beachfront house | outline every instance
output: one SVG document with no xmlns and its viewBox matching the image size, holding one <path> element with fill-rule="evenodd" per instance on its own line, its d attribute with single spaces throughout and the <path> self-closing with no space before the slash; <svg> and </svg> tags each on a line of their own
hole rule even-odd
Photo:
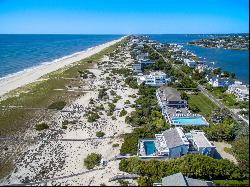
<svg viewBox="0 0 250 187">
<path fill-rule="evenodd" d="M 172 175 L 162 178 L 162 181 L 159 183 L 153 183 L 153 186 L 214 186 L 213 182 L 211 181 L 205 181 L 197 179 L 190 178 L 186 176 L 185 176 L 180 172 L 181 173 L 176 173 Z"/>
<path fill-rule="evenodd" d="M 140 63 L 134 63 L 136 64 L 132 64 L 132 68 L 134 73 L 141 73 L 142 71 L 142 67 Z"/>
<path fill-rule="evenodd" d="M 204 133 L 205 132 L 194 130 L 188 133 L 184 133 L 182 127 L 175 127 L 158 134 L 155 134 L 155 138 L 140 139 L 138 145 L 138 149 L 137 156 L 143 159 L 149 158 L 170 159 L 178 158 L 184 155 L 189 154 L 200 154 L 204 155 L 213 156 L 214 155 L 215 147 L 209 142 Z"/>
<path fill-rule="evenodd" d="M 208 75 L 207 74 L 206 78 L 209 84 L 210 84 L 214 87 L 227 87 L 233 84 L 233 81 L 231 79 L 227 78 L 222 78 L 218 75 L 215 77 L 211 77 Z"/>
<path fill-rule="evenodd" d="M 154 86 L 161 86 L 170 82 L 171 80 L 164 72 L 160 71 L 154 71 L 156 72 L 152 72 L 148 75 L 138 76 L 137 81 L 138 85 L 143 84 L 141 83 L 145 83 L 145 85 Z"/>
<path fill-rule="evenodd" d="M 227 93 L 234 94 L 236 97 L 238 102 L 239 101 L 249 101 L 249 86 L 242 84 L 243 83 L 239 81 L 235 81 L 235 83 L 231 85 L 228 86 L 228 88 Z"/>
<path fill-rule="evenodd" d="M 173 126 L 183 126 L 190 125 L 203 126 L 207 126 L 209 125 L 205 118 L 202 116 L 198 114 L 193 114 L 188 110 L 187 101 L 181 99 L 180 93 L 174 88 L 169 87 L 165 86 L 161 86 L 156 92 L 156 96 L 158 101 L 158 103 L 161 109 L 162 114 L 167 122 L 171 124 Z"/>
<path fill-rule="evenodd" d="M 193 130 L 189 132 L 191 133 L 186 133 L 185 135 L 189 142 L 191 142 L 190 145 L 193 145 L 189 147 L 189 152 L 191 152 L 193 151 L 200 154 L 209 156 L 213 156 L 215 152 L 215 145 L 214 147 L 206 137 L 204 132 L 199 130 Z"/>
<path fill-rule="evenodd" d="M 183 61 L 185 65 L 186 65 L 192 68 L 195 68 L 197 64 L 196 63 L 193 59 L 187 59 L 186 57 Z"/>
<path fill-rule="evenodd" d="M 187 103 L 186 101 L 181 99 L 180 93 L 174 88 L 165 86 L 161 86 L 156 92 L 156 94 L 158 101 L 158 102 L 161 108 L 168 107 L 182 108 L 186 108 L 187 107 Z"/>
</svg>

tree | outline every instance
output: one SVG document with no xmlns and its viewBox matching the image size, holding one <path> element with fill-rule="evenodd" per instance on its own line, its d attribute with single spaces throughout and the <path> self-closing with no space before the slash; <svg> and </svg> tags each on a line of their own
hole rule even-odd
<svg viewBox="0 0 250 187">
<path fill-rule="evenodd" d="M 187 96 L 186 92 L 182 91 L 181 94 L 181 99 L 186 100 L 187 102 L 188 98 L 188 94 Z"/>
</svg>

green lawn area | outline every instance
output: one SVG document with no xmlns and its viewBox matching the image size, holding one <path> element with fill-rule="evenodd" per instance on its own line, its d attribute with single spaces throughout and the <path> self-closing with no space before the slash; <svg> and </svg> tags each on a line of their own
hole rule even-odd
<svg viewBox="0 0 250 187">
<path fill-rule="evenodd" d="M 198 95 L 188 95 L 189 99 L 188 100 L 188 105 L 191 106 L 195 106 L 200 110 L 199 114 L 201 114 L 205 116 L 210 116 L 211 112 L 218 107 L 204 95 L 201 93 L 196 94 Z"/>
</svg>

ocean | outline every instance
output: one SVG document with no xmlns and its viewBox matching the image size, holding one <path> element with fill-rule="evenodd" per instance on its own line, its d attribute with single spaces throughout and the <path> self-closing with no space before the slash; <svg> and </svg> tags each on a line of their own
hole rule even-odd
<svg viewBox="0 0 250 187">
<path fill-rule="evenodd" d="M 51 62 L 72 54 L 89 49 L 90 48 L 119 38 L 123 35 L 64 35 L 62 34 L 54 35 L 41 34 L 43 35 L 33 34 L 22 34 L 18 35 L 14 34 L 6 35 L 8 34 L 0 34 L 0 78 L 6 77 L 22 71 L 44 63 L 51 63 Z"/>
<path fill-rule="evenodd" d="M 64 57 L 87 49 L 122 37 L 124 35 L 46 35 L 2 35 L 0 37 L 0 79 L 32 67 L 45 63 L 49 63 L 53 61 Z M 165 34 L 161 35 L 149 35 L 151 39 L 164 43 L 178 43 L 183 45 L 187 49 L 204 58 L 207 64 L 213 67 L 220 67 L 224 70 L 234 72 L 237 78 L 245 83 L 249 83 L 249 51 L 243 51 L 219 49 L 207 48 L 186 45 L 187 42 L 197 39 L 213 37 L 212 35 L 197 35 L 175 34 Z M 214 64 L 210 63 L 214 61 Z"/>
<path fill-rule="evenodd" d="M 206 64 L 210 66 L 211 67 L 219 67 L 223 70 L 235 73 L 236 74 L 236 78 L 244 83 L 250 84 L 249 83 L 249 51 L 247 50 L 242 51 L 238 50 L 233 50 L 213 48 L 206 48 L 194 46 L 191 46 L 187 45 L 187 42 L 198 39 L 214 37 L 215 36 L 206 34 L 205 35 L 199 34 L 191 34 L 193 35 L 185 34 L 163 34 L 159 35 L 149 35 L 150 39 L 158 41 L 162 43 L 175 43 L 182 44 L 184 48 L 191 51 L 204 60 Z M 222 36 L 224 35 L 219 35 Z"/>
</svg>

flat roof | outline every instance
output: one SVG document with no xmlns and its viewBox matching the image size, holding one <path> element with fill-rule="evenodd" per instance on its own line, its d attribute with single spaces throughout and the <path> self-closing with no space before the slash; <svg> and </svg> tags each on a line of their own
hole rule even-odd
<svg viewBox="0 0 250 187">
<path fill-rule="evenodd" d="M 205 135 L 204 132 L 200 131 L 193 131 L 189 132 L 192 134 L 193 139 L 195 143 L 198 147 L 214 147 L 208 140 Z"/>
<path fill-rule="evenodd" d="M 166 97 L 167 101 L 182 101 L 180 94 L 177 89 L 171 87 L 165 86 L 163 86 L 158 89 L 160 90 L 158 91 L 163 92 L 164 96 Z"/>
</svg>

